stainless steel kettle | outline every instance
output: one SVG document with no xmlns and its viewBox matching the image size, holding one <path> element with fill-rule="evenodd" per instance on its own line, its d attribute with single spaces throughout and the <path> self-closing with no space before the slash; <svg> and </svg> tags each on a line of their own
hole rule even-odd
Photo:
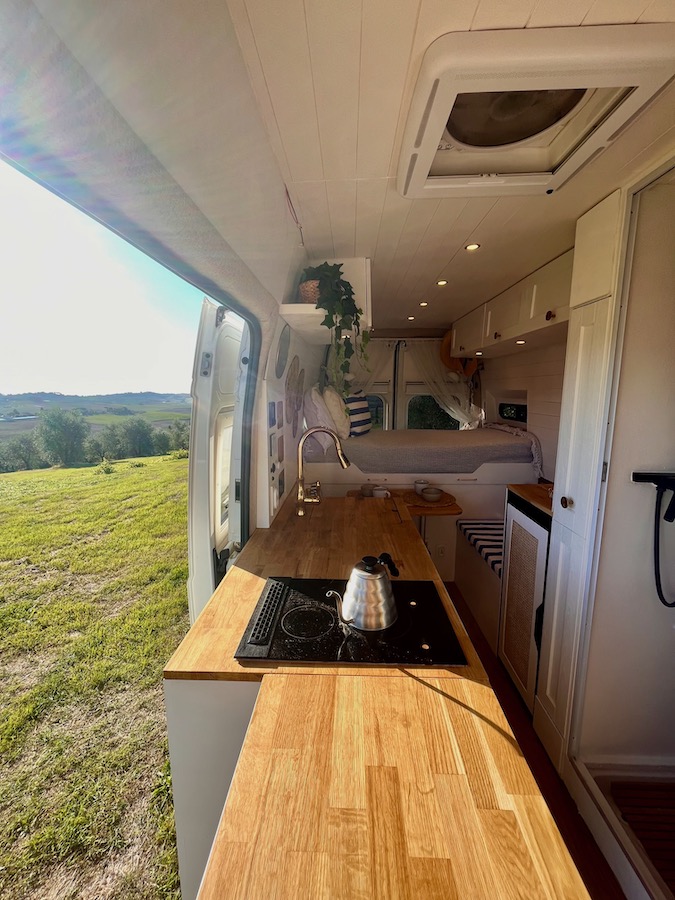
<svg viewBox="0 0 675 900">
<path fill-rule="evenodd" d="M 368 631 L 382 630 L 391 626 L 397 620 L 397 611 L 391 583 L 387 569 L 396 577 L 399 573 L 390 555 L 382 552 L 379 557 L 365 556 L 353 569 L 345 589 L 344 598 L 340 598 L 336 591 L 331 591 L 327 596 L 336 596 L 338 601 L 338 611 L 344 624 L 350 624 L 359 630 Z"/>
</svg>

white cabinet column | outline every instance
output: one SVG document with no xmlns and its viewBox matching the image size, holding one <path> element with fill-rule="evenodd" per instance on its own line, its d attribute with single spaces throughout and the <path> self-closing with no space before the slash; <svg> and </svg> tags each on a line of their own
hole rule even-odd
<svg viewBox="0 0 675 900">
<path fill-rule="evenodd" d="M 567 751 L 578 649 L 586 610 L 602 472 L 616 335 L 618 262 L 622 223 L 622 206 L 620 192 L 616 192 L 588 212 L 577 224 L 570 305 L 570 315 L 553 504 L 553 519 L 544 610 L 541 659 L 534 712 L 534 726 L 557 768 L 561 771 Z"/>
</svg>

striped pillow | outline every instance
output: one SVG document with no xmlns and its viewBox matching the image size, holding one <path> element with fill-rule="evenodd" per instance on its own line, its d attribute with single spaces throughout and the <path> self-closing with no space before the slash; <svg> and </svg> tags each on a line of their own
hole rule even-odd
<svg viewBox="0 0 675 900">
<path fill-rule="evenodd" d="M 348 397 L 345 402 L 349 414 L 350 436 L 357 436 L 365 434 L 371 430 L 371 416 L 367 399 L 362 390 L 358 390 Z"/>
</svg>

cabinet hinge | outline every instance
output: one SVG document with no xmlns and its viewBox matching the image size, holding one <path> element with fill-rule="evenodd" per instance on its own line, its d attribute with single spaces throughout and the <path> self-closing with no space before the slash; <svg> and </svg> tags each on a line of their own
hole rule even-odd
<svg viewBox="0 0 675 900">
<path fill-rule="evenodd" d="M 602 467 L 602 473 L 601 480 L 602 482 L 606 482 L 607 478 L 608 467 L 608 463 L 604 460 Z"/>
</svg>

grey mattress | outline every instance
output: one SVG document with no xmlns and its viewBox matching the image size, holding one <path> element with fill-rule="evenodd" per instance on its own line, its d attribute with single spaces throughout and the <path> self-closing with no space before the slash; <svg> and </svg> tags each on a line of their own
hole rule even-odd
<svg viewBox="0 0 675 900">
<path fill-rule="evenodd" d="M 533 459 L 529 432 L 524 432 L 522 437 L 493 429 L 477 429 L 460 431 L 406 430 L 390 431 L 374 430 L 364 435 L 341 441 L 348 459 L 366 473 L 471 473 L 485 463 L 531 463 Z M 310 447 L 309 439 L 305 451 L 305 460 L 316 462 L 337 462 L 337 456 L 332 445 L 324 455 L 318 443 Z"/>
</svg>

